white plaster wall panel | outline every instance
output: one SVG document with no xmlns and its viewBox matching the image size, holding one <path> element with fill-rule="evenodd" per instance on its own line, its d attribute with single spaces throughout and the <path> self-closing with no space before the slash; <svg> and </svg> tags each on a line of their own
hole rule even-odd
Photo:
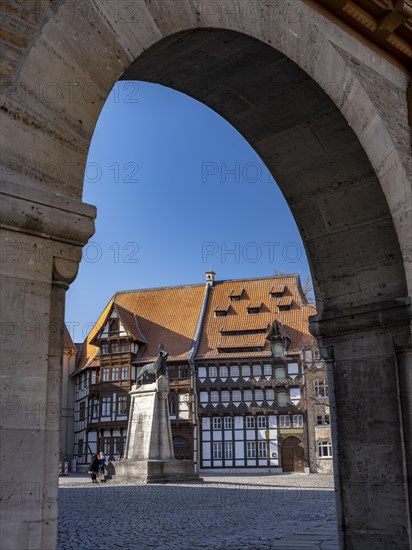
<svg viewBox="0 0 412 550">
<path fill-rule="evenodd" d="M 205 459 L 210 459 L 211 457 L 211 448 L 210 443 L 203 442 L 202 445 L 202 457 L 205 461 Z"/>
<path fill-rule="evenodd" d="M 211 426 L 210 418 L 208 417 L 203 417 L 202 420 L 202 429 L 205 430 L 210 430 L 210 424 Z"/>
<path fill-rule="evenodd" d="M 237 442 L 239 441 L 236 441 L 234 446 L 235 448 L 235 455 L 236 459 L 239 459 L 244 458 L 244 443 L 243 441 Z"/>
</svg>

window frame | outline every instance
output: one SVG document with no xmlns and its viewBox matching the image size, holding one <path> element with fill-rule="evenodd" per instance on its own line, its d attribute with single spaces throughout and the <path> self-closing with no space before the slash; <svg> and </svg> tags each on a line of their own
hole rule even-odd
<svg viewBox="0 0 412 550">
<path fill-rule="evenodd" d="M 210 393 L 210 402 L 213 403 L 219 403 L 219 391 L 215 390 L 211 390 Z M 215 399 L 213 398 L 217 396 L 217 398 Z"/>
<path fill-rule="evenodd" d="M 224 403 L 229 403 L 231 400 L 230 391 L 228 390 L 221 390 L 221 402 Z"/>
<path fill-rule="evenodd" d="M 102 397 L 101 406 L 101 417 L 104 418 L 111 418 L 112 414 L 112 397 L 110 396 L 104 396 Z M 104 413 L 108 412 L 108 414 Z"/>
<path fill-rule="evenodd" d="M 240 374 L 240 369 L 238 365 L 234 365 L 230 366 L 230 377 L 233 378 L 239 378 Z M 234 373 L 237 372 L 237 374 Z"/>
<path fill-rule="evenodd" d="M 208 369 L 208 376 L 210 379 L 213 378 L 217 378 L 218 374 L 218 370 L 217 366 L 209 366 Z M 213 368 L 215 373 L 214 376 L 211 372 Z"/>
<path fill-rule="evenodd" d="M 225 460 L 229 460 L 233 459 L 233 445 L 232 441 L 225 441 L 224 444 L 224 456 Z"/>
<path fill-rule="evenodd" d="M 262 388 L 255 388 L 254 391 L 254 400 L 257 401 L 264 401 L 264 396 L 265 398 L 264 392 Z"/>
<path fill-rule="evenodd" d="M 258 441 L 258 458 L 261 459 L 267 459 L 268 455 L 268 442 L 265 440 L 262 440 Z"/>
<path fill-rule="evenodd" d="M 212 418 L 212 429 L 217 431 L 222 429 L 222 417 L 219 417 L 215 416 L 213 417 Z"/>
<path fill-rule="evenodd" d="M 259 415 L 258 417 L 257 415 L 257 428 L 260 429 L 266 429 L 268 425 L 267 422 L 267 417 L 263 415 Z"/>
<path fill-rule="evenodd" d="M 127 396 L 124 396 L 120 395 L 122 396 L 118 396 L 117 403 L 117 416 L 127 416 Z M 122 411 L 124 407 L 125 413 L 121 412 L 121 409 Z M 122 404 L 122 409 L 121 407 Z"/>
<path fill-rule="evenodd" d="M 265 400 L 268 402 L 274 402 L 275 400 L 275 390 L 272 388 L 266 388 L 265 393 Z"/>
<path fill-rule="evenodd" d="M 233 428 L 233 418 L 229 416 L 225 416 L 224 419 L 224 430 L 232 430 Z"/>
<path fill-rule="evenodd" d="M 292 415 L 292 424 L 293 428 L 303 428 L 303 415 L 301 414 L 294 414 L 296 415 Z"/>
<path fill-rule="evenodd" d="M 129 367 L 127 366 L 122 366 L 121 368 L 120 377 L 121 375 L 121 380 L 128 380 L 129 378 Z M 125 372 L 126 376 L 124 376 L 124 374 Z"/>
<path fill-rule="evenodd" d="M 222 380 L 222 378 L 227 378 L 229 375 L 229 371 L 228 367 L 224 365 L 219 367 L 219 376 Z"/>
<path fill-rule="evenodd" d="M 232 390 L 232 401 L 235 402 L 241 402 L 242 398 L 242 396 L 241 391 L 236 389 L 237 390 Z"/>
<path fill-rule="evenodd" d="M 252 372 L 251 367 L 250 365 L 242 365 L 241 370 L 241 374 L 243 378 L 249 378 L 252 376 Z M 245 371 L 249 373 L 247 374 L 245 374 Z"/>
<path fill-rule="evenodd" d="M 256 427 L 256 417 L 254 416 L 246 416 L 246 429 L 255 429 Z"/>
<path fill-rule="evenodd" d="M 318 458 L 332 458 L 333 456 L 332 442 L 329 440 L 319 440 L 317 443 L 317 452 Z"/>
<path fill-rule="evenodd" d="M 279 415 L 279 428 L 290 428 L 291 426 L 291 420 L 290 415 Z"/>
<path fill-rule="evenodd" d="M 288 398 L 288 393 L 284 391 L 277 393 L 277 402 L 279 407 L 287 407 L 289 399 Z M 279 398 L 285 396 L 285 399 L 283 403 L 281 403 L 281 399 Z"/>
<path fill-rule="evenodd" d="M 254 441 L 247 441 L 246 449 L 247 453 L 247 459 L 256 459 L 256 442 Z"/>
<path fill-rule="evenodd" d="M 218 442 L 213 442 L 213 460 L 222 460 L 223 456 L 222 449 L 222 442 L 220 441 Z"/>
<path fill-rule="evenodd" d="M 329 397 L 328 392 L 328 382 L 326 378 L 324 379 L 318 378 L 314 380 L 314 389 L 315 397 L 318 398 L 327 398 Z"/>
</svg>

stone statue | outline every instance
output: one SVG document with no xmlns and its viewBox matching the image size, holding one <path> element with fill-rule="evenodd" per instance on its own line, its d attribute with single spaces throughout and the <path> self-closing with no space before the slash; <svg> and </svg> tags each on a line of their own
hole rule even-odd
<svg viewBox="0 0 412 550">
<path fill-rule="evenodd" d="M 162 375 L 166 375 L 166 371 L 168 352 L 160 351 L 159 355 L 154 363 L 147 364 L 143 366 L 139 374 L 136 379 L 136 384 L 147 374 L 155 374 L 156 380 Z"/>
<path fill-rule="evenodd" d="M 196 472 L 193 460 L 177 460 L 174 455 L 173 443 L 169 411 L 169 381 L 166 374 L 168 352 L 161 350 L 155 362 L 150 364 L 144 365 L 136 380 L 137 384 L 133 386 L 130 395 L 131 399 L 127 434 L 125 459 L 111 463 L 111 475 L 115 475 L 119 479 L 124 479 L 141 483 L 151 483 L 199 481 L 199 476 Z M 153 374 L 157 377 L 155 382 L 145 384 L 141 383 L 146 374 Z"/>
</svg>

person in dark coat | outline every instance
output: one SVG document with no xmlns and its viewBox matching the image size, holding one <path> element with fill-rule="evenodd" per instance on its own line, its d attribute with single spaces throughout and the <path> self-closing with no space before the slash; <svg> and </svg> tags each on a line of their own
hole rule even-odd
<svg viewBox="0 0 412 550">
<path fill-rule="evenodd" d="M 92 458 L 92 460 L 90 466 L 91 479 L 93 483 L 97 483 L 97 475 L 99 471 L 99 460 L 97 455 L 93 453 Z"/>
<path fill-rule="evenodd" d="M 98 460 L 99 468 L 98 467 L 99 477 L 101 482 L 105 481 L 104 477 L 105 469 L 105 457 L 103 452 L 100 452 L 98 456 Z"/>
</svg>

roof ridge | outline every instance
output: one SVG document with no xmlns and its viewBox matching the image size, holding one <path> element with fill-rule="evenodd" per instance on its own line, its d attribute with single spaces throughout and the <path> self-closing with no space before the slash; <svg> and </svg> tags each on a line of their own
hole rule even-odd
<svg viewBox="0 0 412 550">
<path fill-rule="evenodd" d="M 292 274 L 277 275 L 273 275 L 261 277 L 242 278 L 238 279 L 228 279 L 216 280 L 213 282 L 218 283 L 232 282 L 253 281 L 277 279 L 280 279 L 296 277 L 300 277 L 300 273 L 290 273 Z"/>
<path fill-rule="evenodd" d="M 190 284 L 168 285 L 164 286 L 154 287 L 141 288 L 125 290 L 121 290 L 115 291 L 114 296 L 121 294 L 150 291 L 183 288 L 202 287 L 206 283 L 194 283 Z M 290 278 L 296 277 L 300 277 L 300 273 L 295 272 L 291 273 L 279 275 L 271 275 L 260 277 L 255 277 L 232 279 L 218 279 L 213 282 L 217 283 L 235 282 L 248 281 L 253 281 Z"/>
<path fill-rule="evenodd" d="M 157 287 L 151 287 L 138 289 L 134 289 L 117 291 L 114 293 L 114 297 L 118 295 L 119 294 L 124 294 L 141 292 L 152 291 L 164 290 L 168 289 L 187 288 L 200 287 L 204 287 L 205 283 L 194 283 L 196 284 L 191 284 L 173 285 Z"/>
</svg>

